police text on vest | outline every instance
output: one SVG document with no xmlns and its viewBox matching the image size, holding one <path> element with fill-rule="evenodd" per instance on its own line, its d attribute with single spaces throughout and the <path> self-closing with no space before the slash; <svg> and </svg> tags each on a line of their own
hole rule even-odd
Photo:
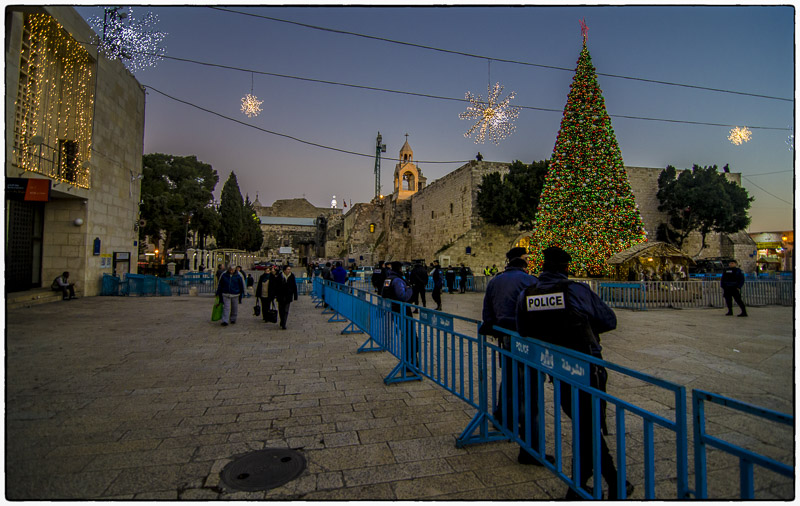
<svg viewBox="0 0 800 506">
<path fill-rule="evenodd" d="M 526 296 L 527 306 L 527 311 L 539 311 L 561 309 L 565 309 L 565 300 L 563 292 L 535 295 Z"/>
</svg>

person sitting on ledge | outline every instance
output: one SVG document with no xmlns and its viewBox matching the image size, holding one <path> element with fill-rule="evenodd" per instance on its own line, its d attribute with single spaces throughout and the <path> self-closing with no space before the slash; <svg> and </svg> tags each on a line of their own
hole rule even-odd
<svg viewBox="0 0 800 506">
<path fill-rule="evenodd" d="M 50 288 L 55 291 L 62 291 L 62 300 L 77 299 L 74 288 L 74 283 L 68 282 L 69 272 L 65 271 L 59 276 L 55 278 Z"/>
</svg>

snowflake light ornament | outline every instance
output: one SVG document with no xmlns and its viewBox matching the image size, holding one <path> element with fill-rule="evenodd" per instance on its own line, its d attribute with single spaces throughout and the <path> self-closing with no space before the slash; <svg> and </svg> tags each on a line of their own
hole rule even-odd
<svg viewBox="0 0 800 506">
<path fill-rule="evenodd" d="M 127 7 L 127 12 L 122 11 L 118 8 L 105 8 L 103 18 L 95 16 L 89 19 L 90 24 L 101 35 L 101 39 L 98 43 L 98 51 L 109 59 L 119 59 L 131 72 L 153 66 L 161 60 L 166 51 L 160 44 L 168 34 L 152 29 L 158 21 L 158 16 L 149 11 L 142 19 L 138 20 L 133 17 L 133 9 Z"/>
<path fill-rule="evenodd" d="M 249 117 L 257 116 L 263 109 L 259 106 L 264 102 L 257 100 L 257 97 L 249 93 L 241 99 L 241 111 Z"/>
<path fill-rule="evenodd" d="M 466 92 L 465 97 L 470 103 L 465 112 L 459 114 L 459 118 L 463 120 L 477 120 L 463 136 L 469 137 L 477 131 L 475 138 L 475 143 L 483 143 L 487 138 L 497 145 L 502 140 L 512 134 L 515 128 L 514 122 L 519 114 L 519 107 L 509 106 L 510 101 L 514 99 L 516 93 L 512 92 L 503 100 L 498 103 L 498 98 L 504 88 L 497 82 L 493 87 L 487 86 L 487 102 L 482 101 L 481 95 L 474 96 L 471 92 Z"/>
<path fill-rule="evenodd" d="M 752 136 L 752 132 L 746 127 L 737 127 L 732 128 L 729 134 L 728 138 L 732 144 L 739 145 L 746 142 L 750 140 Z"/>
</svg>

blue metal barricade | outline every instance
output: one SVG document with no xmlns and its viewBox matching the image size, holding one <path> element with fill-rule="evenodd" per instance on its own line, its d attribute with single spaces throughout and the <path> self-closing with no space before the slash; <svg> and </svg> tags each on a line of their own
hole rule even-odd
<svg viewBox="0 0 800 506">
<path fill-rule="evenodd" d="M 709 402 L 760 418 L 765 421 L 793 427 L 794 417 L 790 415 L 759 407 L 705 391 L 694 389 L 692 393 L 692 402 L 694 425 L 694 442 L 696 497 L 700 499 L 707 499 L 707 446 L 712 447 L 738 457 L 740 465 L 740 499 L 754 499 L 754 466 L 758 466 L 794 480 L 794 466 L 776 461 L 771 458 L 758 454 L 706 433 L 705 414 L 705 403 Z"/>
<path fill-rule="evenodd" d="M 671 476 L 667 481 L 675 484 L 674 492 L 660 499 L 706 498 L 705 444 L 721 448 L 742 458 L 742 498 L 752 498 L 752 465 L 756 464 L 787 476 L 793 476 L 793 468 L 713 438 L 704 433 L 702 400 L 720 402 L 791 426 L 794 418 L 700 391 L 693 392 L 695 436 L 695 466 L 697 490 L 688 489 L 688 437 L 685 387 L 568 349 L 520 336 L 515 332 L 495 327 L 495 334 L 507 336 L 511 345 L 508 349 L 489 343 L 486 336 L 476 333 L 481 322 L 420 307 L 417 319 L 407 309 L 416 306 L 379 297 L 366 291 L 316 278 L 311 292 L 329 305 L 325 313 L 335 315 L 328 321 L 349 321 L 348 328 L 368 334 L 368 339 L 357 351 L 389 351 L 399 362 L 383 382 L 390 383 L 428 378 L 478 411 L 456 441 L 457 446 L 509 439 L 530 453 L 585 499 L 602 498 L 602 487 L 595 486 L 590 493 L 578 486 L 588 480 L 581 476 L 581 433 L 581 423 L 591 422 L 592 483 L 601 483 L 601 430 L 607 409 L 615 430 L 609 442 L 617 468 L 617 488 L 624 499 L 627 479 L 641 486 L 645 500 L 656 499 L 656 477 Z M 651 391 L 651 396 L 670 400 L 661 410 L 645 409 L 614 395 L 613 388 L 608 392 L 595 387 L 587 378 L 597 367 L 604 367 L 612 378 L 641 383 L 640 392 Z M 562 414 L 562 397 L 571 396 L 566 404 L 573 416 L 564 421 Z M 642 464 L 634 477 L 628 471 L 628 461 Z M 543 458 L 544 450 L 552 450 L 556 461 L 552 464 Z M 517 373 L 504 373 L 500 364 Z M 668 447 L 660 446 L 656 455 L 656 445 L 668 441 Z M 564 459 L 569 456 L 571 465 L 566 467 Z"/>
<path fill-rule="evenodd" d="M 601 299 L 611 307 L 641 310 L 647 309 L 645 288 L 643 283 L 610 283 L 602 282 L 598 284 L 597 292 Z"/>
</svg>

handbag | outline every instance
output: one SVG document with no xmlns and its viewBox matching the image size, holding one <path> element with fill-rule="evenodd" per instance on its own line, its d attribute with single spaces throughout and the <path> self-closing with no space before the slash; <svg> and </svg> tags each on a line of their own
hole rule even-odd
<svg viewBox="0 0 800 506">
<path fill-rule="evenodd" d="M 278 322 L 278 312 L 274 307 L 274 301 L 273 301 L 270 308 L 269 309 L 265 309 L 265 314 L 264 319 L 269 322 L 274 323 Z"/>
<path fill-rule="evenodd" d="M 261 309 L 260 304 L 258 299 L 257 299 L 253 310 L 254 312 L 254 316 L 258 317 L 259 316 L 261 315 Z"/>
<path fill-rule="evenodd" d="M 220 296 L 216 296 L 214 306 L 213 305 L 211 320 L 214 321 L 218 321 L 222 319 L 223 307 L 223 303 Z"/>
</svg>

